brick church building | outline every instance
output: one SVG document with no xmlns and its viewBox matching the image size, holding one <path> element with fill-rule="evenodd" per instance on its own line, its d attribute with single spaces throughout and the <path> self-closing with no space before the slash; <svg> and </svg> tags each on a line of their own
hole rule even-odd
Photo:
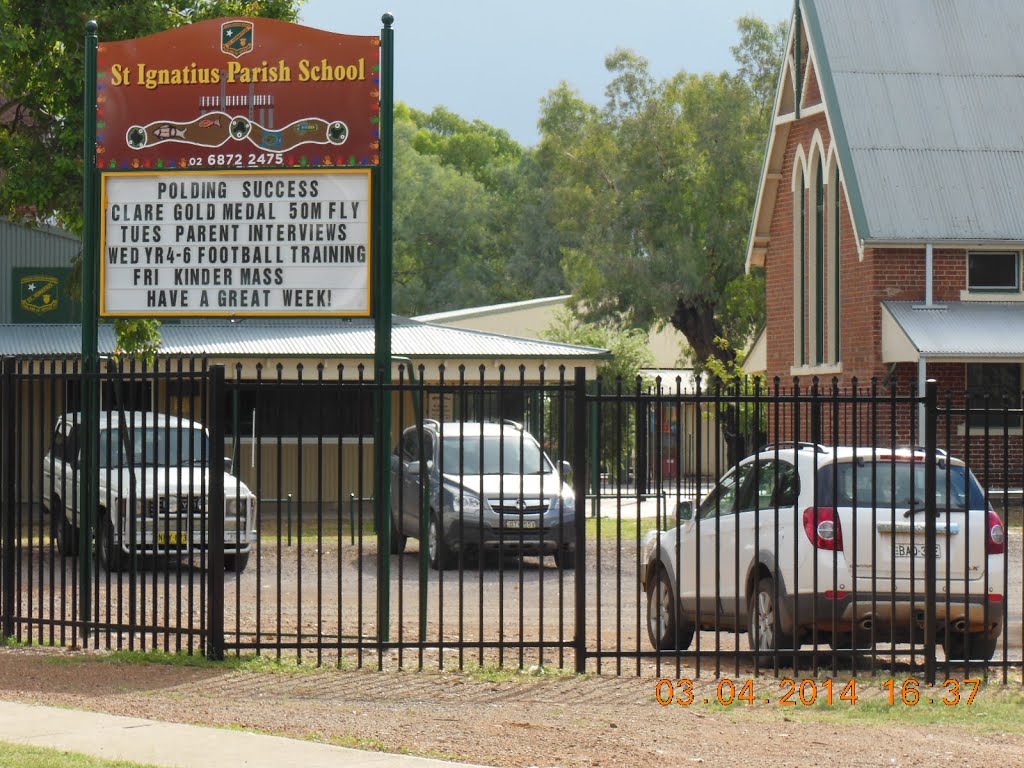
<svg viewBox="0 0 1024 768">
<path fill-rule="evenodd" d="M 1021 261 L 1024 250 L 1024 29 L 1024 4 L 1016 0 L 856 0 L 798 0 L 795 7 L 751 229 L 746 266 L 766 269 L 767 322 L 762 341 L 767 378 L 808 385 L 816 376 L 823 385 L 897 387 L 908 391 L 936 378 L 942 400 L 948 396 L 967 408 L 946 425 L 946 445 L 962 452 L 965 434 L 974 437 L 988 429 L 1012 436 L 1022 434 L 1020 414 L 981 412 L 982 406 L 1019 408 L 1024 358 L 1024 296 Z M 1018 467 L 1021 439 L 1011 440 Z"/>
</svg>

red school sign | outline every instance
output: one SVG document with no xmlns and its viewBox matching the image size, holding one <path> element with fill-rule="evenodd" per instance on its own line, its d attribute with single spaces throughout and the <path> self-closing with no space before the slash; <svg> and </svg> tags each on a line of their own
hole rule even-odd
<svg viewBox="0 0 1024 768">
<path fill-rule="evenodd" d="M 103 171 L 239 168 L 317 168 L 371 166 L 379 164 L 380 68 L 380 37 L 337 34 L 272 19 L 243 18 L 212 20 L 184 26 L 147 37 L 98 45 L 97 166 Z"/>
</svg>

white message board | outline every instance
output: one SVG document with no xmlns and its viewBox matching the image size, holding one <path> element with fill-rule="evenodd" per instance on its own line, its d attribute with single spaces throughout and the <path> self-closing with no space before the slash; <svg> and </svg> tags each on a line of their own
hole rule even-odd
<svg viewBox="0 0 1024 768">
<path fill-rule="evenodd" d="M 370 171 L 365 169 L 307 170 L 296 171 L 146 172 L 105 173 L 102 185 L 103 220 L 100 315 L 108 316 L 298 316 L 321 315 L 362 316 L 370 315 L 371 236 Z"/>
</svg>

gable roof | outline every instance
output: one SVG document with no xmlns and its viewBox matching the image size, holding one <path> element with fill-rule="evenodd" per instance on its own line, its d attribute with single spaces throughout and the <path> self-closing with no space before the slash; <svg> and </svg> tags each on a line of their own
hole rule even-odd
<svg viewBox="0 0 1024 768">
<path fill-rule="evenodd" d="M 798 5 L 812 62 L 823 97 L 858 238 L 865 243 L 1024 243 L 1024 208 L 1016 202 L 1024 185 L 1024 76 L 1024 4 L 1017 0 L 856 0 L 799 0 Z M 769 170 L 766 162 L 753 223 L 756 230 L 763 206 L 774 206 L 774 188 L 764 187 Z M 777 140 L 785 117 L 784 142 L 792 117 L 778 114 L 770 142 Z M 780 74 L 779 93 L 787 86 L 788 67 Z M 753 231 L 747 261 L 754 249 L 754 235 L 764 236 L 764 231 Z M 791 32 L 789 46 L 791 54 L 796 34 Z"/>
</svg>

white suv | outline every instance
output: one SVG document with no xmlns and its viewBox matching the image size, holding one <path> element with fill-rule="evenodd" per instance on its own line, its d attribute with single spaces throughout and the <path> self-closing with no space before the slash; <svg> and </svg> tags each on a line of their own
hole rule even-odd
<svg viewBox="0 0 1024 768">
<path fill-rule="evenodd" d="M 101 564 L 112 572 L 126 569 L 132 555 L 173 554 L 186 555 L 207 548 L 206 512 L 211 476 L 201 464 L 219 468 L 225 463 L 220 451 L 211 445 L 207 431 L 197 422 L 162 414 L 132 412 L 99 414 L 99 509 L 96 518 L 96 550 Z M 76 555 L 79 547 L 79 493 L 82 429 L 80 414 L 65 414 L 58 419 L 43 469 L 43 504 L 52 513 L 53 535 L 61 555 Z M 226 568 L 241 572 L 246 566 L 255 538 L 256 496 L 239 480 L 224 472 L 225 521 L 224 526 Z"/>
<path fill-rule="evenodd" d="M 649 640 L 656 649 L 687 649 L 697 629 L 724 628 L 748 632 L 750 647 L 761 655 L 799 647 L 802 642 L 828 640 L 836 649 L 924 639 L 925 580 L 924 451 L 791 444 L 766 448 L 729 471 L 700 504 L 695 516 L 687 503 L 681 504 L 677 528 L 649 533 L 644 540 L 643 585 L 648 597 L 647 624 Z M 982 489 L 962 461 L 941 455 L 937 461 L 936 581 L 938 637 L 950 660 L 988 660 L 994 655 L 1002 628 L 1005 532 L 1000 516 L 987 506 Z"/>
</svg>

